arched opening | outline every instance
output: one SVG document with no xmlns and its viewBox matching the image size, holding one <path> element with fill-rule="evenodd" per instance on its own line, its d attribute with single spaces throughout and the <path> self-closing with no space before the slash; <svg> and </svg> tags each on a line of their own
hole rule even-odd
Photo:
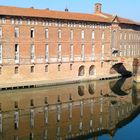
<svg viewBox="0 0 140 140">
<path fill-rule="evenodd" d="M 78 86 L 78 94 L 81 96 L 85 95 L 84 94 L 84 86 Z"/>
<path fill-rule="evenodd" d="M 93 65 L 91 65 L 89 69 L 89 75 L 95 75 L 95 66 Z"/>
<path fill-rule="evenodd" d="M 131 76 L 132 75 L 131 71 L 128 71 L 125 67 L 123 63 L 116 63 L 118 64 L 114 64 L 110 70 L 110 73 L 114 73 L 112 74 L 117 73 L 118 73 L 122 75 L 123 76 Z"/>
<path fill-rule="evenodd" d="M 78 76 L 83 76 L 85 73 L 85 67 L 83 66 L 81 66 L 79 67 Z"/>
</svg>

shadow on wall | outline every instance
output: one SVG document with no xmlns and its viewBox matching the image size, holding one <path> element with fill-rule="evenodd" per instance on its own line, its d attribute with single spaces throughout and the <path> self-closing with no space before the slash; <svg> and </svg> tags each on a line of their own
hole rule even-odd
<svg viewBox="0 0 140 140">
<path fill-rule="evenodd" d="M 110 72 L 111 74 L 115 72 L 114 71 L 122 75 L 123 76 L 132 76 L 132 72 L 127 70 L 123 64 L 124 63 L 118 63 L 114 65 L 113 65 L 111 69 L 110 68 Z"/>
</svg>

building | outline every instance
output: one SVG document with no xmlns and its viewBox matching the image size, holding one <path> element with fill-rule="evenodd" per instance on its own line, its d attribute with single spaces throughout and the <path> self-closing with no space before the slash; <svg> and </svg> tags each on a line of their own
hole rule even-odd
<svg viewBox="0 0 140 140">
<path fill-rule="evenodd" d="M 102 77 L 114 77 L 114 72 L 112 72 L 112 66 L 117 63 L 123 62 L 127 69 L 132 70 L 132 66 L 131 65 L 133 57 L 138 57 L 140 54 L 140 24 L 131 20 L 108 14 L 102 12 L 102 5 L 99 3 L 95 3 L 95 12 L 91 14 L 72 13 L 67 9 L 63 12 L 54 11 L 47 9 L 42 10 L 34 9 L 33 7 L 29 8 L 23 8 L 0 6 L 0 87 L 4 87 L 22 85 L 46 84 L 73 82 L 73 81 L 90 80 L 98 79 Z"/>
</svg>

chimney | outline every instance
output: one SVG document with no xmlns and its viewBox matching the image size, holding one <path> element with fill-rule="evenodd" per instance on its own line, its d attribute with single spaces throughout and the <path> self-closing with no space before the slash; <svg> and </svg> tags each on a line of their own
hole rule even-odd
<svg viewBox="0 0 140 140">
<path fill-rule="evenodd" d="M 65 12 L 68 12 L 69 11 L 68 8 L 65 8 Z"/>
<path fill-rule="evenodd" d="M 95 13 L 101 13 L 102 11 L 102 4 L 100 3 L 95 3 Z"/>
</svg>

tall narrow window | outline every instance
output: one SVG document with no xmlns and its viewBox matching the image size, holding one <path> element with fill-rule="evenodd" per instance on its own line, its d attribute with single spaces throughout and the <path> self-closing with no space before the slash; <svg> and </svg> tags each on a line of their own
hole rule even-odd
<svg viewBox="0 0 140 140">
<path fill-rule="evenodd" d="M 105 38 L 105 34 L 103 30 L 102 35 L 102 40 L 106 39 Z"/>
<path fill-rule="evenodd" d="M 49 48 L 48 44 L 46 44 L 45 49 L 45 59 L 47 63 L 49 60 Z"/>
<path fill-rule="evenodd" d="M 95 33 L 96 32 L 92 31 L 92 41 L 95 37 Z"/>
<path fill-rule="evenodd" d="M 30 37 L 33 38 L 34 38 L 34 34 L 35 36 L 34 32 L 34 28 L 31 28 L 30 33 Z"/>
<path fill-rule="evenodd" d="M 70 70 L 72 70 L 73 64 L 70 64 Z"/>
<path fill-rule="evenodd" d="M 126 45 L 124 45 L 124 56 L 126 56 Z"/>
<path fill-rule="evenodd" d="M 73 49 L 73 45 L 70 45 L 70 61 L 73 61 L 74 59 L 74 54 Z"/>
<path fill-rule="evenodd" d="M 92 46 L 92 57 L 91 55 L 92 59 L 91 57 L 92 61 L 96 58 L 95 57 L 94 54 L 95 56 L 94 48 L 94 43 Z"/>
<path fill-rule="evenodd" d="M 112 33 L 112 50 L 116 50 L 117 38 L 115 29 Z M 113 53 L 112 55 L 114 55 Z"/>
<path fill-rule="evenodd" d="M 15 44 L 15 63 L 19 63 L 19 45 L 17 44 Z"/>
<path fill-rule="evenodd" d="M 58 66 L 58 71 L 60 71 L 61 67 L 60 63 Z"/>
<path fill-rule="evenodd" d="M 122 33 L 120 33 L 120 40 L 122 40 Z"/>
<path fill-rule="evenodd" d="M 85 58 L 84 53 L 84 44 L 82 44 L 81 49 L 81 58 L 83 62 Z"/>
<path fill-rule="evenodd" d="M 0 64 L 2 64 L 2 44 L 0 44 Z"/>
<path fill-rule="evenodd" d="M 45 29 L 45 38 L 48 39 L 49 35 L 48 29 Z"/>
<path fill-rule="evenodd" d="M 0 38 L 2 38 L 2 27 L 0 27 Z"/>
<path fill-rule="evenodd" d="M 125 32 L 124 37 L 125 41 L 127 37 L 126 33 Z"/>
<path fill-rule="evenodd" d="M 2 67 L 0 67 L 0 76 L 2 73 Z"/>
<path fill-rule="evenodd" d="M 61 61 L 61 44 L 58 44 L 58 61 Z"/>
<path fill-rule="evenodd" d="M 5 24 L 6 23 L 6 19 L 4 18 L 2 18 L 2 23 Z"/>
<path fill-rule="evenodd" d="M 70 40 L 73 40 L 73 30 L 70 30 Z"/>
<path fill-rule="evenodd" d="M 17 39 L 19 36 L 19 28 L 16 27 L 15 30 L 14 35 Z"/>
<path fill-rule="evenodd" d="M 120 45 L 120 56 L 122 56 L 122 53 L 123 49 L 122 51 L 122 45 Z"/>
<path fill-rule="evenodd" d="M 34 44 L 31 44 L 31 62 L 34 63 L 35 59 L 35 48 Z"/>
<path fill-rule="evenodd" d="M 131 49 L 129 44 L 128 49 L 128 51 L 127 56 L 131 56 L 130 55 L 131 50 L 129 49 Z"/>
<path fill-rule="evenodd" d="M 104 45 L 102 45 L 101 52 L 101 60 L 105 59 L 104 58 Z"/>
<path fill-rule="evenodd" d="M 45 65 L 45 72 L 48 72 L 48 65 Z"/>
<path fill-rule="evenodd" d="M 84 30 L 82 30 L 81 33 L 81 39 L 84 39 Z"/>
<path fill-rule="evenodd" d="M 15 74 L 18 74 L 19 70 L 19 67 L 15 67 Z"/>
<path fill-rule="evenodd" d="M 35 68 L 34 66 L 31 66 L 30 72 L 33 73 Z"/>
<path fill-rule="evenodd" d="M 61 39 L 62 34 L 61 36 L 61 30 L 59 28 L 58 33 L 58 39 Z"/>
</svg>

